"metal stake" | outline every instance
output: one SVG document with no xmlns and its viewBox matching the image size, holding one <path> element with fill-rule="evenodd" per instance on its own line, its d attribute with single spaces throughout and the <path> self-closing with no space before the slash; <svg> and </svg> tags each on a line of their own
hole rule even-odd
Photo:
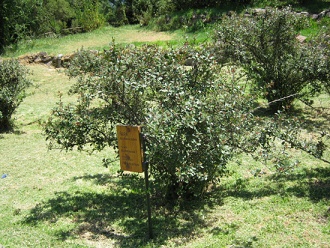
<svg viewBox="0 0 330 248">
<path fill-rule="evenodd" d="M 148 221 L 149 239 L 153 239 L 152 221 L 151 216 L 151 209 L 150 200 L 149 183 L 149 179 L 148 170 L 149 164 L 146 157 L 145 148 L 146 148 L 145 141 L 145 137 L 141 132 L 141 138 L 143 150 L 143 157 L 144 163 L 143 161 L 145 179 L 146 191 L 147 206 L 148 216 Z"/>
</svg>

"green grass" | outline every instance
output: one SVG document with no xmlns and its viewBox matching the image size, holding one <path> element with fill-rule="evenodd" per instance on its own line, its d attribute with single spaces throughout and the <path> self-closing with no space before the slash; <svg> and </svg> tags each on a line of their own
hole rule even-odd
<svg viewBox="0 0 330 248">
<path fill-rule="evenodd" d="M 123 177 L 116 173 L 119 168 L 118 162 L 107 168 L 102 167 L 102 158 L 106 157 L 115 158 L 111 149 L 91 155 L 74 151 L 47 150 L 45 138 L 38 123 L 46 119 L 50 110 L 57 100 L 57 91 L 66 92 L 72 83 L 63 73 L 41 65 L 28 66 L 33 72 L 32 79 L 39 85 L 30 89 L 30 95 L 22 104 L 15 115 L 16 128 L 14 133 L 1 134 L 0 139 L 0 174 L 7 174 L 6 178 L 0 179 L 1 200 L 0 225 L 0 244 L 6 247 L 201 247 L 329 247 L 330 239 L 330 169 L 328 165 L 299 152 L 294 155 L 302 161 L 298 168 L 289 174 L 275 174 L 273 170 L 244 156 L 236 158 L 229 167 L 229 175 L 223 178 L 216 190 L 201 201 L 192 201 L 173 207 L 164 205 L 161 196 L 152 196 L 152 207 L 154 239 L 149 241 L 147 237 L 146 209 L 143 178 L 136 174 L 129 174 Z M 323 104 L 329 104 L 329 97 L 323 96 L 321 100 Z M 64 101 L 73 101 L 73 98 L 64 95 Z M 262 173 L 254 174 L 255 169 L 260 169 Z M 325 129 L 330 127 L 325 123 Z"/>
<path fill-rule="evenodd" d="M 319 21 L 311 20 L 309 22 L 309 27 L 306 28 L 301 31 L 300 33 L 305 36 L 309 38 L 315 37 L 317 35 L 323 30 L 326 31 L 323 29 L 329 28 L 330 24 L 330 19 L 329 17 L 325 17 Z"/>
<path fill-rule="evenodd" d="M 62 54 L 71 54 L 81 48 L 102 50 L 108 48 L 113 39 L 119 44 L 130 44 L 134 42 L 142 42 L 167 41 L 172 41 L 177 39 L 175 34 L 160 32 L 156 32 L 142 28 L 137 25 L 133 25 L 131 26 L 125 26 L 116 28 L 109 26 L 103 27 L 88 33 L 84 33 L 72 35 L 56 37 L 52 37 L 28 40 L 21 42 L 16 46 L 7 48 L 4 56 L 9 57 L 16 57 L 25 54 L 37 53 L 42 51 L 53 55 Z"/>
<path fill-rule="evenodd" d="M 20 42 L 17 46 L 8 47 L 3 57 L 17 57 L 22 55 L 39 53 L 40 52 L 46 52 L 51 55 L 63 54 L 66 55 L 71 54 L 82 48 L 86 49 L 103 51 L 103 49 L 107 49 L 114 39 L 116 44 L 121 45 L 136 44 L 134 45 L 151 44 L 156 44 L 162 46 L 181 46 L 187 41 L 194 44 L 199 44 L 207 41 L 211 41 L 213 33 L 212 25 L 196 32 L 186 32 L 180 29 L 175 31 L 167 32 L 156 32 L 149 29 L 135 25 L 131 26 L 114 27 L 108 26 L 92 31 L 92 32 L 52 38 L 51 37 L 45 38 L 28 40 Z"/>
<path fill-rule="evenodd" d="M 9 247 L 168 247 L 321 247 L 330 247 L 330 166 L 302 152 L 292 151 L 292 155 L 301 161 L 295 170 L 287 174 L 277 174 L 270 165 L 266 166 L 256 162 L 247 156 L 238 156 L 228 167 L 228 176 L 224 177 L 212 193 L 205 194 L 204 198 L 171 206 L 164 203 L 162 196 L 151 196 L 154 238 L 148 241 L 147 214 L 144 192 L 143 175 L 124 173 L 124 177 L 117 173 L 119 166 L 118 161 L 108 168 L 102 167 L 102 158 L 116 158 L 111 149 L 91 154 L 72 151 L 48 150 L 46 141 L 39 123 L 47 119 L 52 108 L 58 100 L 58 92 L 67 92 L 73 82 L 68 79 L 63 72 L 43 65 L 29 65 L 34 86 L 29 89 L 29 95 L 20 106 L 15 115 L 15 132 L 0 134 L 0 176 L 7 175 L 0 179 L 0 246 Z M 25 46 L 12 56 L 43 51 L 50 53 L 69 53 L 80 48 L 80 41 L 93 45 L 84 48 L 106 47 L 112 36 L 123 45 L 133 41 L 140 45 L 137 33 L 145 37 L 148 31 L 133 27 L 114 28 L 106 27 L 89 34 L 82 34 L 53 40 L 49 39 L 35 41 L 34 47 Z M 302 112 L 308 119 L 310 129 L 317 125 L 320 130 L 329 130 L 329 115 L 316 115 L 299 105 Z M 165 34 L 172 37 L 173 46 L 185 41 L 183 30 Z M 201 42 L 208 37 L 209 29 L 193 34 L 188 34 L 188 39 L 194 38 Z M 323 95 L 315 100 L 316 107 L 323 106 L 330 107 L 329 95 Z M 156 35 L 148 41 L 166 45 L 166 41 L 158 41 L 159 33 L 152 33 Z M 74 97 L 64 94 L 63 101 L 74 102 Z M 326 151 L 325 158 L 330 161 L 330 152 Z M 46 46 L 43 42 L 51 44 Z"/>
</svg>

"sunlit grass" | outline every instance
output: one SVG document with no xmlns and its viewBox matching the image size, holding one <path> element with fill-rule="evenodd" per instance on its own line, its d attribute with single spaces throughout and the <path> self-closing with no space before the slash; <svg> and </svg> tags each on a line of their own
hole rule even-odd
<svg viewBox="0 0 330 248">
<path fill-rule="evenodd" d="M 16 46 L 11 49 L 8 47 L 5 56 L 10 57 L 16 57 L 25 54 L 31 54 L 41 52 L 46 52 L 51 55 L 64 54 L 71 54 L 81 48 L 90 49 L 107 49 L 113 40 L 119 44 L 129 44 L 135 42 L 143 42 L 145 43 L 157 41 L 170 41 L 176 39 L 175 34 L 160 32 L 155 32 L 141 28 L 137 25 L 133 26 L 125 26 L 116 28 L 109 26 L 103 27 L 88 33 L 84 33 L 64 36 L 26 40 L 21 42 Z"/>
<path fill-rule="evenodd" d="M 63 102 L 75 102 L 76 98 L 65 94 L 74 82 L 65 75 L 63 69 L 59 70 L 43 65 L 28 65 L 34 85 L 28 91 L 29 95 L 20 106 L 15 114 L 15 132 L 0 134 L 0 180 L 0 246 L 11 247 L 187 247 L 330 247 L 330 175 L 329 164 L 320 161 L 303 152 L 295 151 L 292 155 L 300 161 L 298 167 L 286 174 L 278 174 L 271 164 L 264 165 L 245 155 L 237 157 L 228 165 L 228 176 L 222 178 L 211 194 L 206 194 L 204 198 L 174 206 L 165 206 L 161 195 L 152 195 L 152 207 L 154 239 L 148 241 L 147 234 L 146 211 L 143 176 L 136 174 L 125 174 L 122 178 L 117 172 L 119 166 L 117 161 L 108 168 L 102 166 L 102 158 L 117 159 L 112 149 L 108 148 L 104 151 L 91 154 L 75 151 L 48 150 L 41 124 L 49 117 L 49 113 L 59 99 L 59 92 L 63 93 Z M 187 33 L 183 30 L 160 34 L 134 26 L 118 28 L 104 27 L 91 33 L 37 41 L 33 46 L 27 44 L 11 55 L 15 56 L 43 51 L 53 54 L 61 53 L 66 54 L 77 50 L 82 46 L 87 49 L 104 49 L 113 38 L 120 44 L 132 44 L 140 45 L 146 42 L 165 46 L 169 45 L 176 46 L 188 41 L 198 44 L 209 40 L 212 35 L 212 27 L 195 33 Z M 318 115 L 301 103 L 297 103 L 297 109 L 303 112 L 310 121 L 311 128 L 317 123 L 319 129 L 329 130 L 329 117 Z M 316 107 L 330 108 L 330 98 L 324 94 L 314 99 Z M 330 154 L 327 150 L 324 157 L 330 161 Z"/>
<path fill-rule="evenodd" d="M 1 205 L 0 220 L 0 243 L 6 247 L 204 247 L 327 247 L 330 242 L 330 227 L 328 210 L 330 203 L 330 173 L 328 164 L 321 162 L 302 152 L 297 152 L 293 155 L 301 161 L 298 167 L 288 174 L 277 174 L 271 164 L 266 165 L 256 162 L 248 156 L 238 156 L 228 167 L 228 176 L 224 177 L 213 193 L 205 196 L 203 200 L 191 201 L 178 206 L 170 207 L 162 204 L 162 196 L 152 196 L 152 207 L 154 239 L 148 241 L 147 234 L 146 210 L 143 178 L 137 174 L 133 174 L 120 177 L 116 172 L 119 168 L 118 161 L 109 168 L 102 167 L 102 158 L 116 158 L 111 148 L 91 155 L 74 151 L 48 150 L 39 122 L 46 119 L 51 109 L 58 100 L 57 91 L 65 93 L 74 82 L 69 80 L 63 72 L 41 65 L 28 66 L 33 73 L 31 77 L 38 87 L 30 87 L 30 94 L 15 113 L 16 132 L 0 135 L 0 172 L 7 177 L 0 179 Z M 316 101 L 323 106 L 329 106 L 330 102 L 328 96 L 322 94 Z M 63 102 L 74 102 L 74 98 L 63 94 Z"/>
</svg>

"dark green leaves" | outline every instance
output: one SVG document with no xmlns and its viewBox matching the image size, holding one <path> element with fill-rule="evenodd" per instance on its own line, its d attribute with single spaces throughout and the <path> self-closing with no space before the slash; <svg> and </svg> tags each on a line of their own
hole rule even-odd
<svg viewBox="0 0 330 248">
<path fill-rule="evenodd" d="M 263 97 L 268 100 L 270 107 L 274 111 L 291 108 L 294 99 L 301 97 L 307 98 L 311 96 L 315 93 L 326 88 L 323 84 L 328 82 L 329 78 L 324 72 L 329 69 L 329 57 L 322 55 L 328 53 L 326 46 L 321 47 L 319 42 L 311 42 L 307 44 L 300 43 L 296 38 L 300 29 L 307 25 L 306 19 L 292 11 L 290 7 L 281 9 L 267 9 L 265 13 L 255 17 L 251 16 L 242 16 L 234 15 L 230 17 L 225 17 L 219 26 L 215 35 L 222 58 L 226 58 L 226 62 L 233 62 L 238 64 L 244 68 L 248 77 L 252 80 L 257 88 L 263 92 Z"/>
<path fill-rule="evenodd" d="M 32 84 L 27 78 L 28 71 L 25 67 L 21 66 L 17 60 L 5 60 L 0 62 L 0 131 L 6 131 L 12 127 L 12 122 L 11 117 L 14 112 L 26 96 L 24 91 Z"/>
</svg>

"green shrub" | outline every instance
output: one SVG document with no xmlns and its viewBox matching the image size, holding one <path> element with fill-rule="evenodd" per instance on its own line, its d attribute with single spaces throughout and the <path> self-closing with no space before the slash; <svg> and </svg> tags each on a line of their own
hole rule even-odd
<svg viewBox="0 0 330 248">
<path fill-rule="evenodd" d="M 263 95 L 268 101 L 271 107 L 274 111 L 291 108 L 294 99 L 299 98 L 303 98 L 307 99 L 312 95 L 322 89 L 321 85 L 329 79 L 320 75 L 320 70 L 326 74 L 324 66 L 328 66 L 328 57 L 324 55 L 326 48 L 322 48 L 316 42 L 312 42 L 305 44 L 299 43 L 296 37 L 299 31 L 306 23 L 304 18 L 292 12 L 290 8 L 285 8 L 281 10 L 277 9 L 267 9 L 266 13 L 252 17 L 241 16 L 235 15 L 225 18 L 219 26 L 215 35 L 219 50 L 222 58 L 230 58 L 230 61 L 238 64 L 244 68 L 248 77 L 253 81 L 255 86 L 263 91 Z"/>
<path fill-rule="evenodd" d="M 42 36 L 48 33 L 65 34 L 71 32 L 71 27 L 75 31 L 79 30 L 90 31 L 103 25 L 105 21 L 104 12 L 102 11 L 101 4 L 104 1 L 92 0 L 77 1 L 75 0 L 50 0 L 46 1 L 32 0 L 21 1 L 17 0 L 4 0 L 0 7 L 0 29 L 1 33 L 0 40 L 0 52 L 3 52 L 6 46 L 17 44 L 20 40 L 29 39 Z M 74 29 L 78 27 L 80 29 Z"/>
<path fill-rule="evenodd" d="M 56 1 L 47 1 L 42 4 L 44 5 L 39 5 L 34 11 L 36 14 L 32 17 L 36 25 L 31 26 L 31 31 L 37 36 L 45 34 L 43 33 L 52 32 L 58 34 L 62 33 L 62 29 L 70 28 L 70 23 L 75 17 L 74 9 L 69 5 L 68 1 L 62 0 Z"/>
<path fill-rule="evenodd" d="M 113 46 L 103 54 L 96 54 L 86 51 L 80 51 L 72 62 L 68 72 L 71 77 L 77 78 L 77 82 L 69 92 L 78 96 L 77 104 L 66 105 L 60 100 L 45 125 L 44 129 L 50 148 L 58 146 L 67 150 L 76 147 L 80 150 L 88 148 L 101 150 L 106 146 L 111 146 L 117 149 L 117 140 L 115 130 L 116 124 L 141 125 L 146 138 L 147 156 L 150 163 L 150 170 L 155 183 L 168 200 L 182 197 L 201 196 L 210 184 L 217 181 L 224 172 L 228 161 L 238 152 L 254 153 L 259 148 L 262 154 L 270 154 L 274 136 L 293 145 L 299 129 L 292 125 L 281 126 L 279 117 L 264 121 L 253 115 L 255 98 L 246 91 L 245 84 L 239 80 L 235 68 L 224 69 L 217 64 L 212 49 L 204 47 L 193 48 L 186 46 L 179 49 L 164 50 L 156 46 L 144 46 L 140 48 L 125 47 L 121 50 Z"/>
<path fill-rule="evenodd" d="M 96 149 L 102 149 L 107 145 L 117 147 L 115 128 L 116 124 L 141 125 L 147 138 L 147 149 L 153 178 L 168 197 L 201 195 L 209 184 L 218 179 L 223 172 L 228 161 L 234 154 L 242 136 L 250 137 L 250 132 L 254 124 L 248 120 L 253 117 L 247 113 L 252 107 L 253 101 L 236 82 L 220 79 L 217 75 L 219 68 L 208 49 L 201 48 L 197 49 L 188 48 L 164 50 L 154 46 L 144 46 L 140 48 L 111 49 L 102 55 L 95 55 L 85 51 L 78 53 L 69 70 L 70 76 L 78 78 L 78 82 L 70 91 L 79 96 L 78 104 L 66 106 L 60 101 L 45 125 L 45 132 L 51 147 L 58 145 L 66 150 L 77 146 L 79 150 L 89 145 Z M 186 67 L 187 62 L 192 67 Z"/>
<path fill-rule="evenodd" d="M 150 21 L 154 15 L 155 9 L 156 11 L 156 6 L 155 1 L 149 0 L 136 0 L 138 1 L 133 1 L 132 6 L 132 8 L 133 16 L 139 21 L 140 25 L 148 25 Z"/>
<path fill-rule="evenodd" d="M 28 71 L 22 66 L 21 66 L 17 60 L 6 60 L 1 62 L 0 63 L 0 131 L 7 131 L 12 128 L 12 115 L 17 108 L 26 96 L 25 91 L 32 83 L 26 78 Z"/>
<path fill-rule="evenodd" d="M 75 10 L 77 19 L 80 27 L 85 31 L 91 31 L 96 29 L 105 24 L 105 17 L 99 12 L 100 5 L 99 1 L 96 1 L 86 0 L 81 3 L 81 6 L 76 6 Z"/>
</svg>

